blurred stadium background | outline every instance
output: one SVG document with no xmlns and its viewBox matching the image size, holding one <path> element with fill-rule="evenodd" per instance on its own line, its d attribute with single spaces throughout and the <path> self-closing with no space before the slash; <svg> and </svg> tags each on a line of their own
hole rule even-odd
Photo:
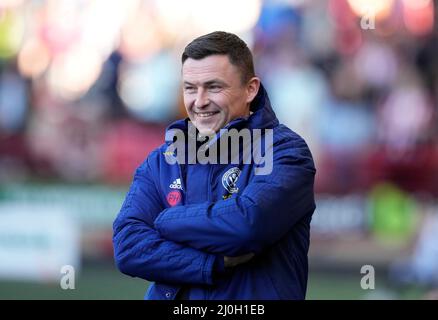
<svg viewBox="0 0 438 320">
<path fill-rule="evenodd" d="M 308 299 L 435 299 L 438 280 L 438 41 L 436 1 L 428 0 L 187 0 L 0 0 L 0 299 L 142 299 L 147 282 L 122 275 L 115 269 L 112 257 L 111 225 L 120 207 L 136 166 L 163 140 L 164 129 L 171 121 L 185 116 L 180 91 L 180 55 L 185 44 L 198 35 L 217 30 L 235 32 L 247 41 L 254 53 L 257 72 L 267 88 L 279 119 L 308 140 L 318 168 L 316 183 L 317 207 L 312 224 Z M 63 264 L 75 266 L 75 290 L 62 290 L 59 284 Z M 362 265 L 372 265 L 375 269 L 375 290 L 365 290 L 360 287 Z"/>
</svg>

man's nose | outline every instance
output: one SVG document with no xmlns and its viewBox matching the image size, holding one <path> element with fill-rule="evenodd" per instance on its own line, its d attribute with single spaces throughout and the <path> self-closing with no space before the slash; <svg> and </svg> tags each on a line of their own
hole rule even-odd
<svg viewBox="0 0 438 320">
<path fill-rule="evenodd" d="M 208 106 L 210 102 L 209 99 L 208 94 L 203 89 L 199 89 L 197 93 L 194 105 L 197 108 L 202 108 Z"/>
</svg>

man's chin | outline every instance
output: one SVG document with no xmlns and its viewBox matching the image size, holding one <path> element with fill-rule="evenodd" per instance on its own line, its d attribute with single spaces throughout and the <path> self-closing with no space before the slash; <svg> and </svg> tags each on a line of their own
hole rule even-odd
<svg viewBox="0 0 438 320">
<path fill-rule="evenodd" d="M 208 128 L 202 127 L 201 126 L 196 128 L 198 129 L 200 135 L 203 136 L 210 136 L 215 135 L 216 131 L 218 131 L 213 128 L 209 127 Z"/>
<path fill-rule="evenodd" d="M 200 135 L 205 136 L 210 136 L 214 135 L 219 131 L 221 127 L 221 123 L 214 121 L 209 122 L 203 121 L 196 121 L 196 119 L 191 119 L 192 126 L 193 124 L 195 128 L 196 128 Z"/>
</svg>

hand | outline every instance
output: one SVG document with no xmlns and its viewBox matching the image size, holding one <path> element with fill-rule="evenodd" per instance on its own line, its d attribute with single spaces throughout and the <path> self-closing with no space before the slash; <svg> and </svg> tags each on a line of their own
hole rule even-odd
<svg viewBox="0 0 438 320">
<path fill-rule="evenodd" d="M 224 267 L 234 267 L 240 264 L 245 263 L 254 257 L 254 253 L 249 253 L 247 254 L 235 257 L 229 257 L 225 256 L 224 259 Z"/>
</svg>

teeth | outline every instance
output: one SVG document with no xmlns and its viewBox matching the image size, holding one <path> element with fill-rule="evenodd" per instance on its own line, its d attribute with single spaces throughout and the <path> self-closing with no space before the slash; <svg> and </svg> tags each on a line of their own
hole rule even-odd
<svg viewBox="0 0 438 320">
<path fill-rule="evenodd" d="M 209 112 L 211 113 L 197 113 L 197 116 L 202 117 L 207 117 L 211 116 L 215 114 L 214 112 Z"/>
</svg>

